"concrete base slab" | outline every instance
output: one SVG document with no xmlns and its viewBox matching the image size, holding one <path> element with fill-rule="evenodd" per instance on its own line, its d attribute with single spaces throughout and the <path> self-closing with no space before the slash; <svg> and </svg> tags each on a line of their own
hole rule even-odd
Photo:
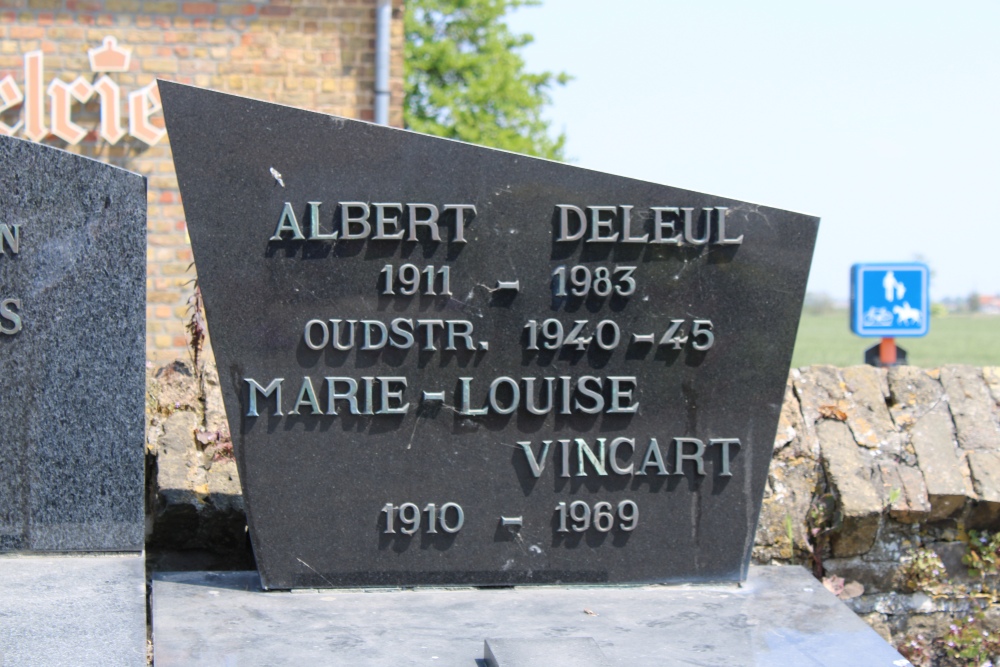
<svg viewBox="0 0 1000 667">
<path fill-rule="evenodd" d="M 607 667 L 611 665 L 593 638 L 587 637 L 548 637 L 537 639 L 486 639 L 484 649 L 485 667 L 534 667 L 543 665 L 547 667 Z"/>
<path fill-rule="evenodd" d="M 199 665 L 480 665 L 485 665 L 484 642 L 487 638 L 526 639 L 592 637 L 612 665 L 684 664 L 767 667 L 778 665 L 905 667 L 909 663 L 802 568 L 753 567 L 744 586 L 532 587 L 497 589 L 343 590 L 261 592 L 257 573 L 169 573 L 154 575 L 152 605 L 154 654 L 156 667 Z"/>
<path fill-rule="evenodd" d="M 146 587 L 143 555 L 0 555 L 0 666 L 5 667 L 73 665 L 78 666 L 140 666 L 146 664 Z"/>
</svg>

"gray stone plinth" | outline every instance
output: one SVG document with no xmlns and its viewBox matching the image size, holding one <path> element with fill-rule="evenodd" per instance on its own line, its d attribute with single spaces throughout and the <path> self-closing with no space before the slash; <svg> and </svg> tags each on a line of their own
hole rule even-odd
<svg viewBox="0 0 1000 667">
<path fill-rule="evenodd" d="M 103 667 L 145 665 L 146 633 L 144 559 L 141 555 L 65 556 L 34 556 L 0 556 L 0 666 L 11 667 L 62 666 L 66 665 Z"/>
<path fill-rule="evenodd" d="M 906 660 L 801 568 L 752 567 L 744 586 L 541 587 L 503 589 L 337 590 L 294 592 L 261 592 L 257 573 L 166 573 L 154 577 L 152 609 L 156 667 L 180 665 L 295 665 L 310 664 L 369 665 L 482 665 L 486 638 L 535 640 L 591 637 L 612 665 L 686 664 L 740 666 L 809 665 L 850 667 L 908 665 Z"/>
<path fill-rule="evenodd" d="M 567 638 L 519 639 L 486 639 L 484 646 L 484 660 L 487 667 L 530 667 L 541 665 L 548 667 L 607 667 L 611 665 L 592 637 L 569 637 Z"/>
</svg>

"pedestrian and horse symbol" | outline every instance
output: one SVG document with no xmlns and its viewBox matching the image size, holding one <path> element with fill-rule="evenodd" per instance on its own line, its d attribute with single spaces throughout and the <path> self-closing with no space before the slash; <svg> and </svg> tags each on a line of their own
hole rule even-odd
<svg viewBox="0 0 1000 667">
<path fill-rule="evenodd" d="M 898 305 L 893 307 L 893 312 L 896 316 L 897 320 L 900 325 L 920 325 L 922 314 L 920 310 L 912 308 L 907 301 L 900 306 Z"/>
<path fill-rule="evenodd" d="M 887 337 L 917 337 L 926 335 L 929 323 L 929 311 L 928 268 L 922 264 L 857 264 L 852 267 L 852 293 L 851 326 L 853 332 L 860 336 Z"/>
<path fill-rule="evenodd" d="M 896 299 L 902 299 L 906 293 L 905 285 L 896 279 L 894 271 L 891 270 L 886 272 L 882 282 L 883 287 L 885 290 L 885 297 L 886 301 L 893 301 Z"/>
</svg>

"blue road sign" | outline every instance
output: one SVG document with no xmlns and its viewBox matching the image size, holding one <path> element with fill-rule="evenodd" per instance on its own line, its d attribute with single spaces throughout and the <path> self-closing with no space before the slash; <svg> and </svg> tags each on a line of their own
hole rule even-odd
<svg viewBox="0 0 1000 667">
<path fill-rule="evenodd" d="M 930 310 L 929 287 L 929 271 L 926 265 L 915 263 L 903 264 L 854 264 L 851 273 L 851 329 L 858 336 L 879 337 L 923 337 L 928 333 Z"/>
</svg>

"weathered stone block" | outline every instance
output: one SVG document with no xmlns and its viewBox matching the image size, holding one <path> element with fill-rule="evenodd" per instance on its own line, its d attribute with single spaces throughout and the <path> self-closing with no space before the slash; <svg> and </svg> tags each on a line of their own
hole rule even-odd
<svg viewBox="0 0 1000 667">
<path fill-rule="evenodd" d="M 869 594 L 893 590 L 896 584 L 898 563 L 885 561 L 872 561 L 859 557 L 851 557 L 849 558 L 833 558 L 824 560 L 823 565 L 827 574 L 839 576 L 847 582 L 856 581 L 864 587 L 864 593 Z"/>
<path fill-rule="evenodd" d="M 982 369 L 984 379 L 997 406 L 1000 407 L 1000 366 L 987 366 Z"/>
<path fill-rule="evenodd" d="M 1000 427 L 997 423 L 995 404 L 980 369 L 975 367 L 955 365 L 943 367 L 941 371 L 941 381 L 947 393 L 949 405 L 954 422 L 960 447 L 967 450 L 981 449 L 988 450 L 1000 450 Z"/>
<path fill-rule="evenodd" d="M 899 465 L 898 470 L 903 486 L 903 491 L 907 506 L 905 514 L 898 515 L 892 511 L 892 516 L 903 523 L 917 523 L 925 521 L 929 515 L 931 508 L 923 475 L 919 469 L 905 465 Z"/>
<path fill-rule="evenodd" d="M 888 393 L 885 371 L 866 366 L 851 367 L 842 370 L 831 366 L 814 366 L 792 374 L 797 397 L 801 404 L 806 444 L 814 444 L 816 435 L 814 425 L 819 419 L 834 418 L 843 421 L 848 425 L 857 443 L 865 447 L 896 455 L 901 452 L 901 441 L 886 404 Z"/>
<path fill-rule="evenodd" d="M 938 380 L 925 370 L 915 366 L 895 366 L 888 369 L 887 378 L 889 390 L 890 406 L 889 411 L 897 427 L 900 431 L 907 429 L 936 404 L 942 401 L 944 396 L 944 389 Z"/>
<path fill-rule="evenodd" d="M 162 433 L 155 441 L 156 469 L 150 543 L 154 547 L 176 549 L 204 549 L 221 552 L 242 548 L 245 542 L 245 513 L 235 461 L 224 458 L 217 460 L 205 456 L 196 443 L 196 433 L 201 431 L 201 420 L 195 412 L 179 411 L 170 415 L 163 424 Z"/>
<path fill-rule="evenodd" d="M 936 611 L 929 613 L 920 613 L 903 616 L 904 619 L 900 634 L 910 637 L 921 636 L 928 638 L 944 637 L 950 633 L 950 627 L 954 625 L 957 617 L 967 615 L 954 613 L 950 611 Z"/>
<path fill-rule="evenodd" d="M 198 502 L 188 482 L 188 475 L 193 463 L 191 455 L 193 451 L 192 444 L 194 432 L 198 424 L 197 414 L 186 411 L 178 411 L 169 416 L 164 423 L 163 432 L 157 443 L 157 488 L 161 497 L 166 504 L 192 504 Z"/>
<path fill-rule="evenodd" d="M 779 458 L 772 460 L 768 484 L 756 533 L 753 556 L 756 562 L 765 563 L 793 560 L 795 555 L 807 552 L 809 538 L 806 528 L 806 517 L 819 483 L 821 469 L 817 459 L 805 456 L 790 460 Z M 787 535 L 791 527 L 791 542 Z"/>
<path fill-rule="evenodd" d="M 1000 518 L 1000 453 L 993 451 L 986 451 L 976 450 L 968 452 L 969 468 L 974 488 L 980 499 L 971 512 L 968 519 L 969 527 L 995 528 Z"/>
<path fill-rule="evenodd" d="M 827 419 L 815 424 L 820 443 L 823 465 L 829 482 L 838 500 L 841 522 L 832 539 L 834 557 L 845 557 L 859 555 L 868 551 L 875 541 L 880 523 L 882 508 L 881 495 L 875 485 L 871 454 L 856 444 L 847 425 L 839 421 Z"/>
<path fill-rule="evenodd" d="M 952 422 L 945 406 L 940 403 L 922 417 L 911 430 L 911 441 L 927 486 L 931 509 L 930 520 L 940 520 L 951 516 L 961 509 L 968 497 L 976 498 L 969 486 L 967 466 L 956 448 Z"/>
<path fill-rule="evenodd" d="M 883 503 L 889 505 L 891 518 L 903 523 L 919 523 L 926 520 L 931 509 L 923 477 L 919 469 L 889 461 L 879 461 L 878 467 L 881 474 Z"/>
<path fill-rule="evenodd" d="M 814 457 L 818 454 L 818 450 L 804 450 L 802 437 L 803 425 L 799 402 L 795 395 L 791 374 L 787 383 L 774 444 L 775 455 L 782 458 L 797 457 L 807 453 Z"/>
<path fill-rule="evenodd" d="M 816 422 L 823 418 L 823 414 L 834 408 L 843 411 L 846 407 L 844 393 L 846 386 L 837 367 L 826 365 L 819 365 L 791 371 L 792 382 L 801 407 L 803 447 L 811 451 L 819 452 L 819 442 L 816 430 Z"/>
<path fill-rule="evenodd" d="M 220 387 L 218 373 L 213 365 L 205 367 L 204 376 L 204 394 L 205 426 L 207 431 L 229 433 L 227 420 Z"/>
<path fill-rule="evenodd" d="M 187 410 L 196 411 L 200 409 L 198 383 L 190 367 L 181 361 L 176 361 L 156 369 L 151 376 L 148 391 L 152 411 L 165 414 L 178 410 Z"/>
<path fill-rule="evenodd" d="M 898 454 L 902 448 L 898 432 L 887 407 L 888 388 L 886 384 L 886 370 L 864 365 L 845 368 L 841 371 L 846 386 L 849 399 L 847 414 L 847 422 L 857 443 L 868 448 L 879 449 L 892 454 Z"/>
<path fill-rule="evenodd" d="M 893 400 L 892 415 L 896 424 L 907 432 L 920 469 L 923 475 L 931 508 L 928 519 L 934 521 L 949 517 L 962 508 L 968 495 L 973 495 L 966 483 L 965 465 L 956 448 L 953 422 L 944 399 L 944 390 L 940 383 L 923 370 L 915 367 L 900 366 L 889 370 L 888 378 L 891 396 Z"/>
<path fill-rule="evenodd" d="M 960 541 L 945 541 L 926 544 L 927 548 L 936 554 L 946 569 L 946 579 L 956 584 L 971 585 L 979 578 L 970 576 L 968 568 L 962 560 L 966 553 L 968 548 L 966 544 Z"/>
<path fill-rule="evenodd" d="M 881 613 L 873 612 L 860 617 L 886 641 L 892 643 L 893 640 L 892 635 L 891 628 Z"/>
<path fill-rule="evenodd" d="M 799 402 L 795 394 L 793 379 L 800 375 L 794 369 L 788 379 L 774 444 L 774 452 L 755 538 L 753 558 L 757 563 L 769 563 L 794 560 L 797 553 L 804 553 L 809 547 L 809 537 L 806 530 L 806 517 L 819 483 L 821 468 L 818 461 L 818 441 L 812 437 L 812 446 L 807 446 Z"/>
</svg>

